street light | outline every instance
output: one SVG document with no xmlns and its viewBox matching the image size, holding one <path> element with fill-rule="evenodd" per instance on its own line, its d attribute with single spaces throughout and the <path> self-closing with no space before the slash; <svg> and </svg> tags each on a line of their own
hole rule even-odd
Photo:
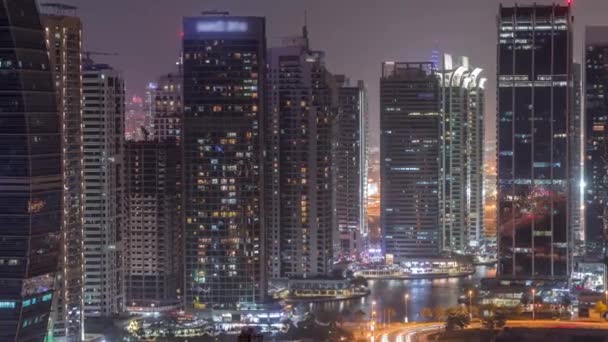
<svg viewBox="0 0 608 342">
<path fill-rule="evenodd" d="M 605 304 L 608 305 L 608 290 L 607 290 L 604 292 L 605 296 Z"/>
<path fill-rule="evenodd" d="M 535 296 L 536 290 L 534 289 L 532 289 L 532 320 L 535 320 Z"/>
<path fill-rule="evenodd" d="M 408 323 L 408 306 L 409 294 L 406 293 L 405 296 L 405 323 Z"/>
<path fill-rule="evenodd" d="M 469 314 L 471 320 L 472 318 L 472 301 L 473 291 L 471 290 L 468 291 L 469 303 Z"/>
</svg>

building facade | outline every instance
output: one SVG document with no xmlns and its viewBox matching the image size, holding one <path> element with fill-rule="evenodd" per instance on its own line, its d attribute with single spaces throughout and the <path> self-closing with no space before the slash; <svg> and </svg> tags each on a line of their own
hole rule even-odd
<svg viewBox="0 0 608 342">
<path fill-rule="evenodd" d="M 185 264 L 185 307 L 191 309 L 217 308 L 230 309 L 243 308 L 264 301 L 267 291 L 263 202 L 263 187 L 264 97 L 266 54 L 265 19 L 258 17 L 240 17 L 216 14 L 199 17 L 186 17 L 183 22 L 183 67 L 184 77 L 183 92 L 184 112 L 182 138 L 184 176 Z"/>
<path fill-rule="evenodd" d="M 443 68 L 440 72 L 441 84 L 442 119 L 441 123 L 442 135 L 440 166 L 441 171 L 440 186 L 440 216 L 442 251 L 463 253 L 470 247 L 477 246 L 484 234 L 483 209 L 484 133 L 485 85 L 486 79 L 482 77 L 482 69 L 470 66 L 468 58 L 464 57 L 457 60 L 446 54 L 442 64 Z"/>
<path fill-rule="evenodd" d="M 0 5 L 0 28 L 3 33 L 0 38 L 0 69 L 2 73 L 2 99 L 0 103 L 0 316 L 0 341 L 43 341 L 46 336 L 61 251 L 62 201 L 62 174 L 61 131 L 53 76 L 39 14 L 34 0 L 1 0 Z"/>
<path fill-rule="evenodd" d="M 86 59 L 83 71 L 83 143 L 84 159 L 83 163 L 84 175 L 84 245 L 85 275 L 84 290 L 85 318 L 107 317 L 124 311 L 123 243 L 122 238 L 125 221 L 124 188 L 124 157 L 125 137 L 124 133 L 125 117 L 125 87 L 121 73 L 105 64 L 96 64 Z"/>
<path fill-rule="evenodd" d="M 41 7 L 45 13 L 41 18 L 45 30 L 52 70 L 56 87 L 58 107 L 61 120 L 63 155 L 62 159 L 63 181 L 63 200 L 64 206 L 62 222 L 62 234 L 61 239 L 62 253 L 57 293 L 53 305 L 52 331 L 56 340 L 81 341 L 84 337 L 83 296 L 83 284 L 84 274 L 83 265 L 82 178 L 82 108 L 81 104 L 82 98 L 81 80 L 82 72 L 82 26 L 80 18 L 76 16 L 76 7 L 56 4 L 46 4 Z"/>
<path fill-rule="evenodd" d="M 162 141 L 173 139 L 179 142 L 181 135 L 183 111 L 182 88 L 183 78 L 180 73 L 176 74 L 168 74 L 161 76 L 152 86 L 150 109 L 151 108 L 153 127 L 151 134 L 155 139 Z"/>
<path fill-rule="evenodd" d="M 331 164 L 332 158 L 332 125 L 334 105 L 332 101 L 333 78 L 325 68 L 324 52 L 309 49 L 307 33 L 305 27 L 303 37 L 285 40 L 283 46 L 269 49 L 268 106 L 266 155 L 267 161 L 266 185 L 267 189 L 266 224 L 268 228 L 268 249 L 271 278 L 326 275 L 329 271 L 332 259 L 334 235 L 333 222 L 333 200 Z"/>
<path fill-rule="evenodd" d="M 604 254 L 605 243 L 608 239 L 608 141 L 607 137 L 608 129 L 608 27 L 588 27 L 585 36 L 585 54 L 584 83 L 583 87 L 585 108 L 584 171 L 585 182 L 584 197 L 585 212 L 584 217 L 584 229 L 587 252 L 600 257 Z"/>
<path fill-rule="evenodd" d="M 359 252 L 363 252 L 364 242 L 368 234 L 367 198 L 368 160 L 368 125 L 367 90 L 362 80 L 353 85 L 344 75 L 338 75 L 334 78 L 337 84 L 338 109 L 334 124 L 333 136 L 334 142 L 333 168 L 335 175 L 335 212 L 337 228 L 339 235 L 339 252 L 342 257 L 354 256 Z"/>
<path fill-rule="evenodd" d="M 498 272 L 501 277 L 562 279 L 568 276 L 570 267 L 571 241 L 569 222 L 570 195 L 569 191 L 570 121 L 572 117 L 572 25 L 569 6 L 527 6 L 501 7 L 498 18 L 498 220 L 498 241 L 499 255 Z"/>
<path fill-rule="evenodd" d="M 440 140 L 440 84 L 432 63 L 406 63 L 384 62 L 382 66 L 382 77 L 380 81 L 381 177 L 381 219 L 383 250 L 388 255 L 392 255 L 395 260 L 416 257 L 436 256 L 439 252 L 439 210 Z"/>
<path fill-rule="evenodd" d="M 127 210 L 127 220 L 124 236 L 125 254 L 125 272 L 126 304 L 129 312 L 140 312 L 176 309 L 181 306 L 180 290 L 177 285 L 182 277 L 180 273 L 181 247 L 180 235 L 181 221 L 178 188 L 180 173 L 178 166 L 180 155 L 175 141 L 151 141 L 131 141 L 126 144 L 125 154 L 126 182 L 125 194 Z"/>
</svg>

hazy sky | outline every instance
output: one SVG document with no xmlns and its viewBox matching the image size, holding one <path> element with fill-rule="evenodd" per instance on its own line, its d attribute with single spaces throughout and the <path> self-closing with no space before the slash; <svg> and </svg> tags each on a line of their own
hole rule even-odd
<svg viewBox="0 0 608 342">
<path fill-rule="evenodd" d="M 163 73 L 172 72 L 180 50 L 181 21 L 183 16 L 195 16 L 206 10 L 224 10 L 236 15 L 266 16 L 267 20 L 267 34 L 270 46 L 280 37 L 298 34 L 304 21 L 304 11 L 308 11 L 308 23 L 312 48 L 326 51 L 327 65 L 331 72 L 345 74 L 353 80 L 362 79 L 368 85 L 373 142 L 378 142 L 379 82 L 381 62 L 386 60 L 403 61 L 428 60 L 432 50 L 437 49 L 452 54 L 469 56 L 474 66 L 483 68 L 488 79 L 486 138 L 493 143 L 495 133 L 495 105 L 496 19 L 499 3 L 512 4 L 516 1 L 484 0 L 59 0 L 79 7 L 78 13 L 83 20 L 85 50 L 113 52 L 121 55 L 114 57 L 97 56 L 97 61 L 110 63 L 125 73 L 129 95 L 142 94 L 145 84 Z M 608 25 L 608 0 L 573 0 L 575 20 L 575 60 L 580 60 L 585 25 Z M 564 3 L 567 0 L 553 1 L 536 0 L 537 4 Z M 517 1 L 521 4 L 530 4 L 534 1 Z M 38 0 L 43 3 L 52 1 Z"/>
</svg>

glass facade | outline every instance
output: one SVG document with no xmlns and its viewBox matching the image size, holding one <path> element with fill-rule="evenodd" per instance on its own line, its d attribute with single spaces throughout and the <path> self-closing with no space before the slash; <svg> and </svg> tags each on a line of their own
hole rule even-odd
<svg viewBox="0 0 608 342">
<path fill-rule="evenodd" d="M 498 212 L 499 274 L 504 277 L 563 278 L 569 274 L 570 241 L 569 214 L 569 123 L 572 111 L 571 99 L 572 35 L 570 7 L 555 6 L 501 7 L 498 22 Z"/>
<path fill-rule="evenodd" d="M 440 133 L 440 102 L 439 79 L 435 74 L 433 63 L 406 63 L 384 62 L 382 69 L 382 77 L 380 81 L 381 127 L 381 220 L 383 247 L 384 253 L 393 255 L 396 260 L 412 257 L 421 257 L 436 256 L 439 252 L 439 217 Z"/>
<path fill-rule="evenodd" d="M 1 0 L 0 6 L 0 73 L 2 81 L 0 85 L 0 293 L 0 341 L 42 341 L 46 335 L 52 300 L 55 276 L 58 269 L 61 236 L 62 198 L 61 133 L 54 86 L 44 34 L 34 0 Z"/>
<path fill-rule="evenodd" d="M 263 229 L 263 176 L 262 153 L 264 118 L 264 93 L 266 56 L 265 19 L 257 17 L 209 16 L 184 18 L 183 25 L 183 90 L 184 112 L 182 136 L 184 179 L 185 253 L 185 306 L 191 309 L 217 308 L 230 309 L 244 308 L 264 300 L 266 293 L 265 235 Z"/>
<path fill-rule="evenodd" d="M 598 257 L 603 257 L 604 249 L 604 244 L 608 239 L 608 150 L 607 146 L 608 122 L 608 27 L 588 27 L 586 32 L 585 53 L 584 99 L 585 103 L 585 161 L 584 165 L 585 179 L 584 203 L 585 207 L 585 236 L 587 252 Z"/>
</svg>

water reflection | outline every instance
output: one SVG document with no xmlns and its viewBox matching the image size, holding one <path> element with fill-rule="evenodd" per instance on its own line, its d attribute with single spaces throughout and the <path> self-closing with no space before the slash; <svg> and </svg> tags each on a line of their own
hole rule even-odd
<svg viewBox="0 0 608 342">
<path fill-rule="evenodd" d="M 382 316 L 382 311 L 389 308 L 393 309 L 395 315 L 391 317 L 391 321 L 403 321 L 405 310 L 405 294 L 409 293 L 408 307 L 409 321 L 416 321 L 425 320 L 419 315 L 424 307 L 433 308 L 437 306 L 447 307 L 456 305 L 460 295 L 466 294 L 466 290 L 478 285 L 481 278 L 495 276 L 495 271 L 494 267 L 478 266 L 474 275 L 464 278 L 453 278 L 428 280 L 424 279 L 418 280 L 371 280 L 367 282 L 371 292 L 370 296 L 354 300 L 346 301 L 318 303 L 303 303 L 295 307 L 298 312 L 311 311 L 321 320 L 327 320 L 345 311 L 351 314 L 362 309 L 367 314 L 371 312 L 372 301 L 376 301 L 376 309 L 378 316 Z"/>
</svg>

